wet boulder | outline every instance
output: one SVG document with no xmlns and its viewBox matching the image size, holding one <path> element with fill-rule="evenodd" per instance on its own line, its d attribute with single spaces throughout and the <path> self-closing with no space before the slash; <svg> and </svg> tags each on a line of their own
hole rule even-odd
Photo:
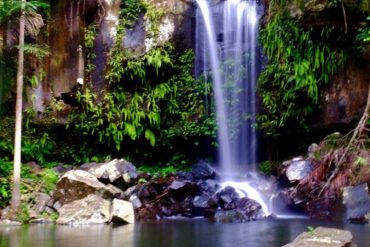
<svg viewBox="0 0 370 247">
<path fill-rule="evenodd" d="M 194 176 L 193 176 L 192 172 L 190 172 L 180 171 L 176 173 L 176 178 L 182 180 L 186 180 L 190 181 L 194 180 Z"/>
<path fill-rule="evenodd" d="M 131 224 L 135 222 L 135 218 L 134 209 L 132 203 L 130 202 L 125 201 L 117 199 L 114 199 L 112 203 L 112 209 L 111 214 L 112 218 L 112 222 L 120 224 Z"/>
<path fill-rule="evenodd" d="M 184 181 L 178 180 L 174 180 L 169 187 L 170 189 L 175 191 L 181 189 L 185 187 L 187 183 Z"/>
<path fill-rule="evenodd" d="M 196 208 L 201 208 L 205 209 L 206 208 L 217 207 L 217 198 L 214 196 L 206 194 L 202 194 L 198 196 L 196 196 L 193 200 L 193 207 Z"/>
<path fill-rule="evenodd" d="M 158 193 L 153 186 L 149 183 L 145 184 L 139 185 L 137 185 L 132 192 L 130 196 L 135 195 L 142 201 L 145 203 L 146 202 L 148 202 L 154 199 L 158 196 Z M 128 191 L 124 192 L 127 193 Z"/>
<path fill-rule="evenodd" d="M 215 180 L 211 179 L 206 179 L 208 180 L 201 180 L 197 182 L 197 184 L 202 192 L 205 193 L 210 194 L 214 194 L 221 189 L 221 186 L 218 184 L 217 184 Z"/>
<path fill-rule="evenodd" d="M 235 203 L 240 198 L 238 194 L 234 188 L 229 186 L 226 187 L 218 192 L 217 194 L 218 202 L 222 209 L 231 210 L 231 209 L 235 209 L 236 206 Z"/>
<path fill-rule="evenodd" d="M 192 167 L 192 171 L 191 172 L 194 178 L 199 179 L 213 179 L 216 177 L 216 173 L 214 169 L 205 161 L 199 161 L 197 164 Z"/>
<path fill-rule="evenodd" d="M 301 159 L 297 158 L 299 159 L 294 159 L 290 162 L 289 162 L 287 167 L 285 171 L 285 174 L 287 178 L 291 183 L 302 180 L 304 178 L 309 175 L 310 175 L 313 170 L 313 165 L 310 161 Z"/>
<path fill-rule="evenodd" d="M 213 217 L 216 222 L 225 222 L 223 223 L 230 222 L 228 223 L 235 222 L 245 222 L 262 218 L 263 217 L 262 206 L 250 198 L 244 197 L 239 199 L 234 199 L 233 204 L 232 202 L 233 208 L 231 209 L 225 208 L 222 210 L 218 210 Z"/>
<path fill-rule="evenodd" d="M 158 208 L 152 207 L 144 207 L 146 208 L 141 208 L 136 211 L 136 219 L 141 221 L 150 220 L 156 220 L 160 218 L 159 214 L 160 214 L 157 209 Z"/>
<path fill-rule="evenodd" d="M 311 231 L 300 234 L 293 242 L 283 246 L 284 247 L 302 247 L 306 246 L 325 247 L 345 247 L 356 246 L 353 241 L 353 236 L 351 232 L 344 230 L 337 229 L 331 228 L 319 227 Z"/>
<path fill-rule="evenodd" d="M 279 192 L 270 199 L 270 204 L 273 209 L 275 214 L 287 214 L 289 213 L 289 209 L 288 207 L 293 205 L 293 200 L 290 196 L 290 194 L 287 189 Z"/>
<path fill-rule="evenodd" d="M 345 187 L 343 191 L 343 197 L 342 202 L 345 208 L 345 220 L 353 222 L 358 222 L 362 223 L 368 221 L 366 217 L 367 214 L 370 214 L 370 198 L 368 186 L 367 184 L 361 184 L 363 185 Z"/>
<path fill-rule="evenodd" d="M 224 223 L 236 223 L 247 222 L 248 220 L 248 219 L 242 212 L 234 210 L 219 210 L 221 211 L 217 211 L 214 216 L 214 220 L 217 222 Z"/>
<path fill-rule="evenodd" d="M 180 202 L 184 200 L 189 197 L 193 197 L 199 192 L 199 188 L 197 184 L 189 181 L 184 181 L 175 179 L 169 186 L 168 189 L 173 200 L 177 202 Z"/>
<path fill-rule="evenodd" d="M 203 216 L 207 218 L 212 218 L 214 215 L 218 206 L 218 201 L 216 195 L 208 194 L 203 193 L 203 194 L 194 197 L 193 202 L 193 216 Z"/>
<path fill-rule="evenodd" d="M 56 188 L 53 194 L 53 206 L 57 209 L 64 205 L 73 201 L 82 199 L 92 194 L 99 195 L 104 198 L 110 199 L 118 195 L 116 191 L 100 182 L 98 180 L 95 176 L 88 172 L 80 170 L 72 170 L 63 175 L 56 185 Z"/>
<path fill-rule="evenodd" d="M 111 218 L 111 202 L 97 195 L 92 194 L 80 200 L 77 200 L 64 205 L 58 210 L 59 216 L 56 222 L 58 224 L 101 224 L 108 223 Z"/>
<path fill-rule="evenodd" d="M 162 214 L 166 217 L 175 216 L 179 216 L 192 217 L 192 201 L 190 198 L 186 198 L 186 199 L 180 202 L 176 202 L 169 204 L 171 205 L 164 206 L 164 205 L 160 207 Z"/>
<path fill-rule="evenodd" d="M 261 205 L 255 201 L 249 198 L 245 197 L 243 197 L 236 202 L 236 210 L 240 212 L 249 220 L 255 220 L 263 217 L 263 214 Z"/>
</svg>

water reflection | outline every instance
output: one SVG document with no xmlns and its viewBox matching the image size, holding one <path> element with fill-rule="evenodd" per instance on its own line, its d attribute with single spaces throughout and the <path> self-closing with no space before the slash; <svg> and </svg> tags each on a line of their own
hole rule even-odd
<svg viewBox="0 0 370 247">
<path fill-rule="evenodd" d="M 173 220 L 168 221 L 141 223 L 116 227 L 103 225 L 81 226 L 70 226 L 36 225 L 17 227 L 6 227 L 0 226 L 0 247 L 80 247 L 95 246 L 154 247 L 188 247 L 192 246 L 199 247 L 209 246 L 226 247 L 244 246 L 253 247 L 268 247 L 281 246 L 291 241 L 299 234 L 307 229 L 307 226 L 328 226 L 351 230 L 359 247 L 369 247 L 370 239 L 370 226 L 358 225 L 337 225 L 327 222 L 316 222 L 308 220 L 269 220 L 235 224 L 225 224 L 215 223 L 204 220 Z"/>
</svg>

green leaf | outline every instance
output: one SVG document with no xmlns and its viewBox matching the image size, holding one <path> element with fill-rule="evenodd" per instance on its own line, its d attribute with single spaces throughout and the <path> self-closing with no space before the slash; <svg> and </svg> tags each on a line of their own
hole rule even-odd
<svg viewBox="0 0 370 247">
<path fill-rule="evenodd" d="M 155 144 L 156 140 L 155 135 L 151 130 L 147 129 L 145 132 L 145 138 L 150 142 L 151 146 L 155 146 Z"/>
</svg>

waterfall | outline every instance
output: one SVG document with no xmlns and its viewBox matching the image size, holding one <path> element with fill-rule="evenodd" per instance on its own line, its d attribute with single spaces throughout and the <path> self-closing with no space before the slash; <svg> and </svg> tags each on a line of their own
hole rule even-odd
<svg viewBox="0 0 370 247">
<path fill-rule="evenodd" d="M 255 1 L 237 0 L 220 1 L 210 0 L 197 0 L 199 8 L 197 15 L 197 25 L 196 50 L 197 54 L 196 69 L 196 74 L 207 73 L 210 69 L 213 83 L 218 128 L 219 160 L 220 169 L 223 175 L 233 177 L 240 167 L 248 167 L 248 171 L 255 171 L 257 160 L 257 136 L 254 129 L 256 109 L 256 81 L 259 71 L 257 39 L 259 8 Z"/>
<path fill-rule="evenodd" d="M 210 72 L 213 84 L 217 122 L 218 152 L 218 163 L 224 186 L 231 186 L 261 204 L 264 214 L 268 215 L 270 211 L 267 206 L 268 196 L 261 194 L 257 189 L 260 178 L 256 173 L 257 153 L 257 135 L 254 129 L 256 109 L 256 83 L 259 70 L 257 34 L 261 9 L 254 0 L 228 0 L 224 1 L 210 0 L 196 0 L 199 7 L 197 12 L 196 53 L 196 73 L 198 74 Z M 248 177 L 242 177 L 241 174 L 247 175 L 249 173 Z"/>
</svg>

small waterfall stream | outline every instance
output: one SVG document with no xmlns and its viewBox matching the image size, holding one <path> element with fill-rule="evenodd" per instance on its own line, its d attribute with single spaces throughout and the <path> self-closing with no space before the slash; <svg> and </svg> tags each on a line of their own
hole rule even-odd
<svg viewBox="0 0 370 247">
<path fill-rule="evenodd" d="M 262 8 L 257 5 L 256 1 L 236 0 L 219 1 L 213 0 L 196 0 L 199 7 L 197 14 L 197 26 L 196 49 L 197 53 L 196 70 L 198 74 L 210 72 L 212 78 L 218 128 L 218 142 L 219 166 L 223 186 L 233 186 L 241 196 L 247 196 L 261 204 L 263 213 L 268 216 L 271 212 L 268 206 L 269 196 L 260 193 L 257 189 L 260 178 L 256 173 L 257 153 L 257 135 L 254 129 L 256 109 L 256 83 L 259 70 L 257 33 L 258 29 L 259 14 Z"/>
</svg>

